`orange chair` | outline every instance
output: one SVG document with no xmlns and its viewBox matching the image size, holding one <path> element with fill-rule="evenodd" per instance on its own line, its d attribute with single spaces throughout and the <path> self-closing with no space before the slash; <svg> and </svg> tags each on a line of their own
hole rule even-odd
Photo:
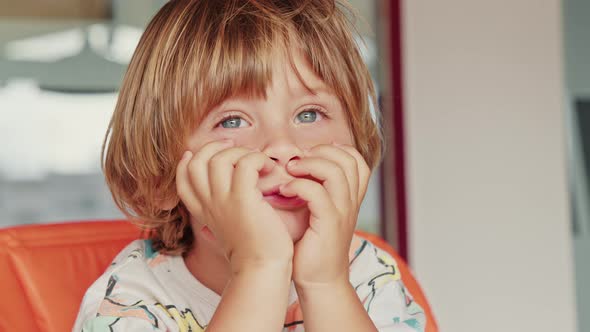
<svg viewBox="0 0 590 332">
<path fill-rule="evenodd" d="M 86 290 L 104 271 L 118 252 L 131 241 L 140 237 L 140 231 L 127 221 L 87 221 L 57 224 L 21 226 L 0 229 L 0 293 L 2 297 L 0 304 L 0 331 L 37 331 L 60 332 L 71 330 L 83 296 Z M 405 284 L 416 300 L 426 311 L 428 321 L 427 332 L 438 332 L 437 326 L 425 296 L 407 266 L 387 243 L 373 235 L 357 232 L 361 236 L 367 238 L 378 246 L 388 251 L 396 258 Z"/>
</svg>

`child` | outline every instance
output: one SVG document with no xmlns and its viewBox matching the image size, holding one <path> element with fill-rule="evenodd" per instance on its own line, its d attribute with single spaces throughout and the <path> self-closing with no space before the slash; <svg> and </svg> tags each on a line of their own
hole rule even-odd
<svg viewBox="0 0 590 332">
<path fill-rule="evenodd" d="M 404 287 L 395 263 L 389 255 L 353 235 L 358 213 L 372 168 L 379 162 L 381 149 L 380 132 L 368 108 L 374 87 L 354 41 L 343 5 L 332 0 L 171 0 L 157 14 L 146 29 L 129 66 L 105 143 L 103 169 L 117 205 L 149 232 L 149 240 L 135 240 L 116 257 L 110 268 L 87 290 L 73 331 L 290 331 L 424 331 L 425 315 Z"/>
</svg>

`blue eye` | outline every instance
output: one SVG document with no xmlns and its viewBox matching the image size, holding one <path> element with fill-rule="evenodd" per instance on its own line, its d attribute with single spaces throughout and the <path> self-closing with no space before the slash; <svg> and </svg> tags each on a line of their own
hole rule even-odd
<svg viewBox="0 0 590 332">
<path fill-rule="evenodd" d="M 312 110 L 307 110 L 300 112 L 297 116 L 298 121 L 302 122 L 303 123 L 312 123 L 316 121 L 318 113 L 318 111 L 316 110 L 310 109 Z"/>
<path fill-rule="evenodd" d="M 219 127 L 220 126 L 224 128 L 231 129 L 243 127 L 248 123 L 240 117 L 234 115 L 230 115 L 219 122 L 217 126 Z"/>
</svg>

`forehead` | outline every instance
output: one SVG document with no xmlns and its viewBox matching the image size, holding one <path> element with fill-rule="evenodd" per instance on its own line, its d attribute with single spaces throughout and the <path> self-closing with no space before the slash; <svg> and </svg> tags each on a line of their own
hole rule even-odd
<svg viewBox="0 0 590 332">
<path fill-rule="evenodd" d="M 281 54 L 273 58 L 270 76 L 265 85 L 264 93 L 256 92 L 251 89 L 247 89 L 242 91 L 236 91 L 220 102 L 215 108 L 226 106 L 235 102 L 259 101 L 280 98 L 285 98 L 296 99 L 308 97 L 321 97 L 335 99 L 339 99 L 335 94 L 334 90 L 327 85 L 313 70 L 308 62 L 300 51 L 293 49 L 290 55 Z"/>
</svg>

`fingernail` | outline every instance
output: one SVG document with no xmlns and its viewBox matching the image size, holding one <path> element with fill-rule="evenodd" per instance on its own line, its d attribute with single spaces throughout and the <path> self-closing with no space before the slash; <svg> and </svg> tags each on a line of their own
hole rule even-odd
<svg viewBox="0 0 590 332">
<path fill-rule="evenodd" d="M 181 160 L 184 160 L 190 158 L 191 153 L 192 152 L 188 150 L 184 152 L 182 156 Z"/>
<path fill-rule="evenodd" d="M 343 145 L 337 142 L 332 142 L 333 145 L 338 146 L 343 146 Z"/>
<path fill-rule="evenodd" d="M 292 160 L 288 162 L 287 166 L 290 167 L 296 166 L 297 162 L 297 160 Z"/>
</svg>

